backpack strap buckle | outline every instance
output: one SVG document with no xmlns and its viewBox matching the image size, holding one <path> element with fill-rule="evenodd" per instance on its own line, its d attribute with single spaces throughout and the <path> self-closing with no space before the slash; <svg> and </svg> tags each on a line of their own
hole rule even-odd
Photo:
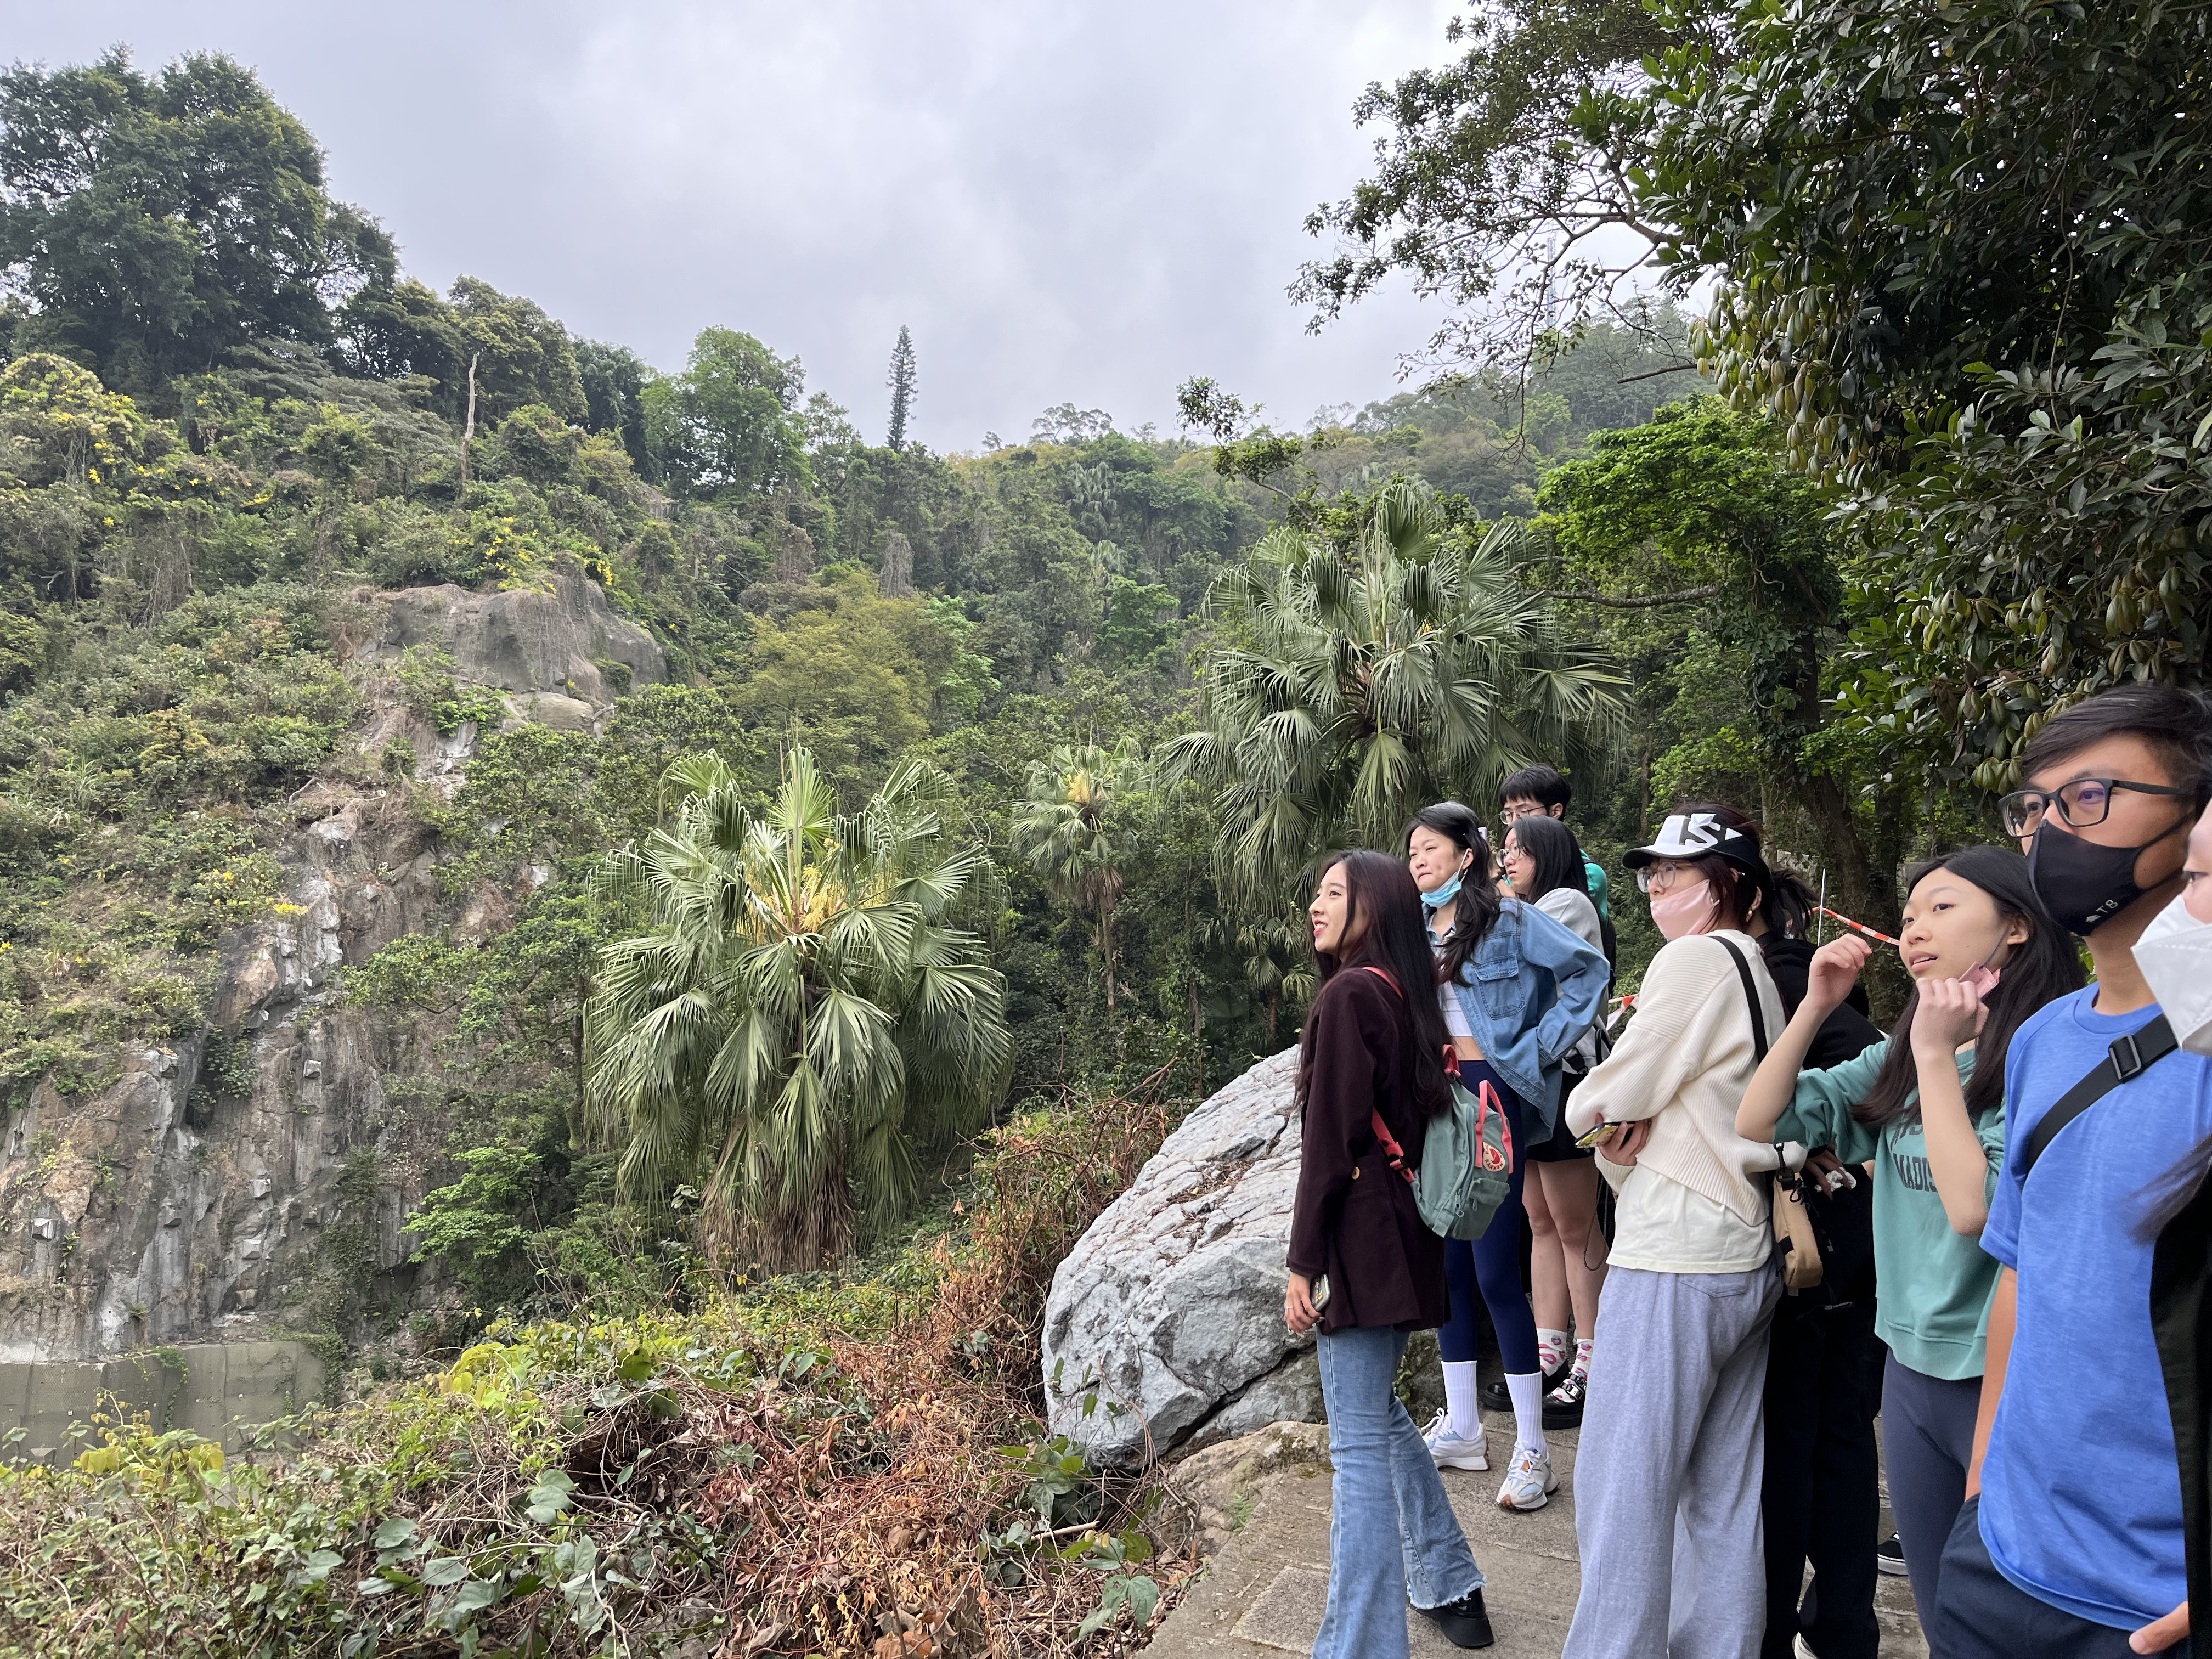
<svg viewBox="0 0 2212 1659">
<path fill-rule="evenodd" d="M 2118 1083 L 2125 1083 L 2145 1070 L 2151 1060 L 2142 1054 L 2135 1032 L 2116 1038 L 2108 1047 Z"/>
</svg>

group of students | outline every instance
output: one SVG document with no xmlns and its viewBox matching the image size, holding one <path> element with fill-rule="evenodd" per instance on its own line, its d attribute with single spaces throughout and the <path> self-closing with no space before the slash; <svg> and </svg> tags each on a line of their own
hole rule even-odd
<svg viewBox="0 0 2212 1659">
<path fill-rule="evenodd" d="M 1484 1583 L 1437 1471 L 1490 1468 L 1475 1382 L 1477 1297 L 1494 1327 L 1516 1436 L 1497 1501 L 1509 1511 L 1540 1508 L 1558 1486 L 1545 1429 L 1581 1425 L 1574 1480 L 1582 1582 L 1566 1659 L 1873 1658 L 1879 1488 L 1884 1467 L 1905 1565 L 1935 1659 L 2212 1651 L 2211 1322 L 2203 1319 L 2212 1235 L 2212 705 L 2168 687 L 2127 686 L 2050 718 L 2021 754 L 2022 787 L 1999 804 L 2008 846 L 1967 847 L 1908 870 L 1898 949 L 1913 988 L 1887 1038 L 1868 1020 L 1858 981 L 1873 947 L 1854 934 L 1813 947 L 1811 894 L 1765 858 L 1756 823 L 1722 803 L 1687 805 L 1626 859 L 1664 938 L 1615 1042 L 1606 1032 L 1611 933 L 1606 880 L 1565 827 L 1565 782 L 1544 767 L 1508 779 L 1498 849 L 1468 807 L 1447 802 L 1417 813 L 1400 855 L 1352 850 L 1324 861 L 1310 914 L 1322 983 L 1302 1039 L 1297 1087 L 1304 1126 L 1285 1317 L 1316 1342 L 1335 1473 L 1329 1595 L 1316 1656 L 1402 1655 L 1409 1603 L 1462 1648 L 1492 1641 Z M 1502 1104 L 1510 1136 L 1510 1193 L 1479 1238 L 1449 1242 L 1425 1225 L 1406 1179 L 1455 1089 Z M 1446 1404 L 1424 1433 L 1394 1392 L 1410 1333 L 1438 1328 Z M 1778 1181 L 1803 1193 L 1822 1264 L 1817 1287 L 1784 1291 L 1784 1266 L 1804 1231 L 1778 1245 Z"/>
</svg>

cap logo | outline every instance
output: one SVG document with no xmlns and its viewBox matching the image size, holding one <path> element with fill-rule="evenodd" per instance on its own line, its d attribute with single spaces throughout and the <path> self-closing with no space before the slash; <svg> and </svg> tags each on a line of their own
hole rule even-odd
<svg viewBox="0 0 2212 1659">
<path fill-rule="evenodd" d="M 1736 832 L 1710 812 L 1669 815 L 1651 849 L 1656 853 L 1691 853 L 1716 847 L 1737 836 Z"/>
</svg>

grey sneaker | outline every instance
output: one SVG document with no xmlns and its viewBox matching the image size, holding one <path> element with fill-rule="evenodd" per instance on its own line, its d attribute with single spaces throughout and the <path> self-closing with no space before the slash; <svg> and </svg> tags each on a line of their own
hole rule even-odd
<svg viewBox="0 0 2212 1659">
<path fill-rule="evenodd" d="M 1528 1512 L 1542 1508 L 1560 1485 L 1553 1469 L 1548 1449 L 1539 1450 L 1516 1446 L 1513 1462 L 1498 1492 L 1498 1501 L 1500 1508 L 1511 1511 Z"/>
<path fill-rule="evenodd" d="M 1437 1468 L 1481 1472 L 1487 1470 L 1486 1431 L 1479 1425 L 1471 1437 L 1461 1437 L 1449 1432 L 1448 1411 L 1440 1409 L 1424 1432 L 1424 1439 Z"/>
</svg>

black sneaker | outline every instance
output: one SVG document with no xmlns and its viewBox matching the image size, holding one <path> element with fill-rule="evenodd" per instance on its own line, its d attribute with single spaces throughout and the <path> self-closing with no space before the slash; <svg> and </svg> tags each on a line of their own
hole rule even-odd
<svg viewBox="0 0 2212 1659">
<path fill-rule="evenodd" d="M 1894 1532 L 1877 1547 L 1877 1565 L 1881 1573 L 1890 1576 L 1905 1576 L 1907 1571 L 1901 1539 Z"/>
<path fill-rule="evenodd" d="M 1503 1378 L 1499 1376 L 1484 1384 L 1480 1391 L 1480 1402 L 1482 1409 L 1501 1413 L 1510 1413 L 1513 1409 L 1510 1389 Z M 1563 1380 L 1571 1370 L 1572 1361 L 1571 1355 L 1558 1369 L 1546 1373 L 1543 1378 L 1543 1390 L 1547 1393 Z"/>
<path fill-rule="evenodd" d="M 1451 1643 L 1461 1649 L 1479 1649 L 1492 1646 L 1495 1637 L 1485 1607 L 1482 1589 L 1479 1589 L 1454 1602 L 1436 1607 L 1416 1610 L 1436 1623 Z"/>
<path fill-rule="evenodd" d="M 1546 1430 L 1577 1428 L 1583 1421 L 1588 1385 L 1585 1375 L 1570 1370 L 1566 1377 L 1544 1397 L 1542 1424 Z"/>
</svg>

